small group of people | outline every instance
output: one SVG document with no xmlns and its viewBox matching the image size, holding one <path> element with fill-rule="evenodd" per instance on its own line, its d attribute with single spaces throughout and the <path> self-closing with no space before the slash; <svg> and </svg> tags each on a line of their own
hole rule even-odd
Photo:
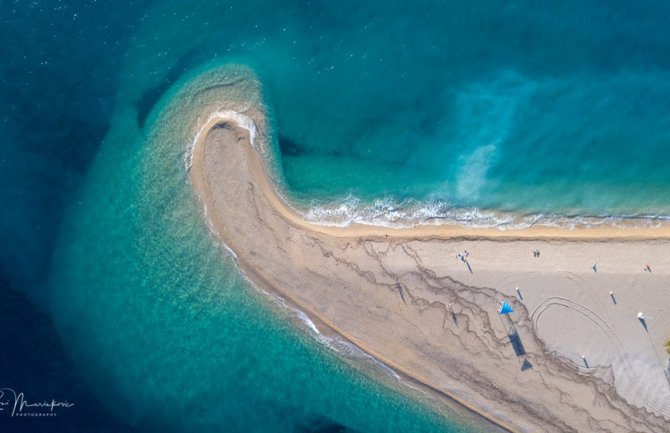
<svg viewBox="0 0 670 433">
<path fill-rule="evenodd" d="M 467 259 L 469 255 L 469 252 L 466 250 L 465 249 L 463 253 L 459 253 L 457 254 L 457 258 L 464 262 L 467 262 Z"/>
<path fill-rule="evenodd" d="M 540 251 L 536 249 L 536 250 L 533 251 L 533 256 L 537 258 L 540 257 Z"/>
<path fill-rule="evenodd" d="M 468 271 L 472 274 L 473 272 L 472 268 L 468 260 L 469 255 L 470 255 L 468 251 L 466 250 L 465 249 L 463 253 L 459 253 L 457 254 L 457 258 L 461 260 L 467 267 Z"/>
</svg>

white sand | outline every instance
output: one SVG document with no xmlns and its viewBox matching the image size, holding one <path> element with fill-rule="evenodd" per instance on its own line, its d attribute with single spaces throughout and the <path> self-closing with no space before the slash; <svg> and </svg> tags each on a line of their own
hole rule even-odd
<svg viewBox="0 0 670 433">
<path fill-rule="evenodd" d="M 512 431 L 545 432 L 667 432 L 670 418 L 670 390 L 663 341 L 670 337 L 670 256 L 670 228 L 622 229 L 613 227 L 576 230 L 537 228 L 518 231 L 477 230 L 456 226 L 426 226 L 413 229 L 390 229 L 360 225 L 347 228 L 325 227 L 308 223 L 289 209 L 276 194 L 259 153 L 267 146 L 265 117 L 259 105 L 240 104 L 238 88 L 253 89 L 252 80 L 208 88 L 201 95 L 200 119 L 210 119 L 192 125 L 193 137 L 198 130 L 189 176 L 214 234 L 236 254 L 238 264 L 256 285 L 275 290 L 308 314 L 396 370 L 458 401 Z M 234 116 L 211 117 L 211 112 L 231 110 L 254 120 L 255 149 L 249 144 L 249 134 Z M 506 334 L 513 322 L 527 353 L 517 357 Z M 508 319 L 497 315 L 500 300 L 507 297 L 516 310 Z M 647 332 L 636 317 L 639 310 L 649 316 Z M 472 272 L 455 255 L 467 250 Z M 642 271 L 647 262 L 652 265 L 652 273 Z M 540 258 L 532 257 L 534 249 L 540 249 Z M 615 291 L 616 306 L 608 293 Z M 590 268 L 597 261 L 598 273 Z M 517 285 L 524 300 L 518 300 Z"/>
</svg>

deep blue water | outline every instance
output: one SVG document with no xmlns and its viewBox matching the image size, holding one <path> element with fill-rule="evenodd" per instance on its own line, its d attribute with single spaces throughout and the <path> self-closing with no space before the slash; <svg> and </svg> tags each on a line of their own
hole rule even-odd
<svg viewBox="0 0 670 433">
<path fill-rule="evenodd" d="M 25 296 L 11 287 L 9 282 L 2 280 L 0 286 L 0 345 L 3 351 L 0 360 L 0 378 L 3 388 L 8 387 L 23 393 L 29 398 L 38 399 L 56 398 L 75 402 L 75 406 L 53 418 L 45 419 L 32 419 L 8 418 L 3 414 L 0 420 L 3 432 L 70 432 L 75 433 L 89 431 L 104 433 L 129 433 L 137 431 L 122 420 L 107 412 L 105 406 L 99 402 L 78 374 L 78 370 L 64 349 L 49 316 L 36 310 L 34 306 Z"/>
<path fill-rule="evenodd" d="M 451 218 L 473 223 L 496 223 L 500 210 L 523 214 L 670 216 L 670 40 L 667 35 L 670 5 L 662 1 L 563 2 L 551 5 L 531 1 L 427 2 L 327 2 L 323 1 L 181 2 L 176 0 L 124 2 L 45 1 L 0 3 L 0 227 L 0 256 L 3 305 L 3 362 L 0 381 L 47 394 L 61 391 L 81 404 L 70 431 L 121 431 L 127 424 L 144 431 L 164 427 L 158 398 L 130 417 L 130 384 L 152 366 L 188 373 L 200 366 L 223 385 L 209 389 L 197 379 L 195 389 L 221 397 L 240 394 L 237 407 L 270 407 L 267 424 L 241 417 L 227 424 L 228 431 L 261 430 L 281 418 L 283 429 L 372 429 L 375 417 L 408 405 L 407 416 L 425 428 L 435 422 L 429 413 L 399 397 L 384 398 L 386 388 L 346 368 L 287 326 L 281 313 L 260 319 L 251 312 L 264 302 L 251 295 L 232 267 L 213 273 L 215 252 L 197 247 L 201 234 L 188 233 L 192 253 L 165 253 L 175 238 L 158 240 L 151 255 L 135 249 L 132 239 L 149 238 L 155 231 L 138 229 L 143 221 L 119 211 L 127 198 L 139 208 L 169 201 L 151 188 L 139 191 L 133 186 L 139 165 L 128 162 L 126 174 L 102 176 L 131 154 L 153 150 L 139 135 L 152 127 L 150 114 L 168 90 L 193 68 L 225 62 L 247 63 L 259 74 L 274 122 L 284 189 L 313 219 L 342 223 L 356 218 L 384 223 L 405 219 Z M 176 337 L 200 330 L 192 346 L 179 348 L 198 359 L 196 343 L 230 345 L 233 354 L 251 359 L 242 372 L 217 375 L 217 363 L 165 365 L 143 356 L 137 333 L 162 330 L 151 318 L 151 296 L 126 307 L 130 295 L 147 284 L 167 298 L 183 282 L 169 272 L 184 262 L 206 264 L 187 268 L 195 282 L 188 302 L 212 298 L 212 285 L 228 288 L 238 313 L 207 309 L 210 320 L 195 320 L 183 329 L 173 322 Z M 291 382 L 285 374 L 268 370 L 272 363 L 257 345 L 211 337 L 213 326 L 228 326 L 245 318 L 250 325 L 239 329 L 243 336 L 278 327 L 262 342 L 294 347 L 295 363 L 280 364 L 287 369 L 318 358 L 325 366 L 313 374 L 332 377 L 310 391 L 307 378 L 297 385 L 307 389 L 305 396 L 289 386 L 285 398 L 268 403 L 244 386 L 258 379 L 246 371 L 257 362 L 269 395 Z M 119 307 L 96 315 L 73 311 L 73 323 L 63 324 L 64 311 L 94 286 L 101 290 L 100 299 Z M 105 401 L 93 366 L 105 366 L 118 382 L 113 401 Z M 328 399 L 375 400 L 377 412 L 329 406 Z M 89 224 L 94 214 L 108 227 L 125 226 L 107 245 L 94 242 L 101 227 Z M 120 332 L 113 314 L 141 311 L 145 320 Z M 101 345 L 103 332 L 136 342 L 114 357 L 115 346 Z M 183 382 L 162 378 L 164 389 L 148 383 L 141 392 L 174 393 Z M 220 418 L 206 414 L 198 425 L 222 427 L 223 419 L 236 418 L 232 408 Z M 169 342 L 156 339 L 156 354 L 171 348 Z M 121 265 L 135 265 L 129 275 L 119 276 Z M 310 407 L 311 393 L 326 395 Z M 107 135 L 112 125 L 128 134 Z M 393 425 L 379 425 L 378 431 L 393 431 Z M 65 333 L 70 325 L 88 330 Z M 105 201 L 95 196 L 107 192 L 112 199 Z M 117 355 L 126 363 L 112 367 Z"/>
</svg>

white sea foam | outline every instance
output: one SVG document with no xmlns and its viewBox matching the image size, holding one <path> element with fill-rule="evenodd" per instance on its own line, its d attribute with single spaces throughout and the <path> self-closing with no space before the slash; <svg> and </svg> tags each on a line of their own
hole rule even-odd
<svg viewBox="0 0 670 433">
<path fill-rule="evenodd" d="M 236 111 L 230 110 L 221 110 L 210 113 L 205 121 L 196 133 L 188 146 L 184 156 L 185 168 L 187 172 L 191 168 L 193 153 L 203 131 L 207 128 L 211 127 L 211 123 L 215 121 L 230 121 L 234 123 L 238 126 L 248 131 L 252 147 L 256 150 L 256 142 L 257 128 L 255 122 L 248 116 Z M 203 203 L 204 215 L 210 232 L 215 236 L 218 241 L 235 261 L 238 261 L 238 256 L 223 240 L 208 215 L 208 209 L 206 203 Z"/>
<path fill-rule="evenodd" d="M 377 226 L 400 228 L 412 227 L 418 225 L 454 224 L 477 228 L 520 229 L 536 226 L 558 227 L 571 229 L 594 227 L 604 225 L 616 227 L 655 227 L 670 219 L 668 216 L 642 215 L 599 216 L 569 216 L 553 214 L 525 214 L 486 209 L 458 207 L 439 200 L 430 200 L 422 201 L 411 199 L 401 201 L 391 198 L 383 198 L 366 203 L 356 197 L 352 196 L 326 204 L 315 205 L 304 208 L 293 206 L 287 196 L 279 190 L 280 197 L 298 213 L 312 223 L 328 226 L 345 227 L 355 223 Z M 210 113 L 187 147 L 184 159 L 186 170 L 190 169 L 194 150 L 202 133 L 215 121 L 229 121 L 248 131 L 251 146 L 258 151 L 256 140 L 258 129 L 253 119 L 243 113 L 232 110 L 219 110 Z M 492 143 L 478 148 L 470 154 L 465 165 L 477 169 L 466 172 L 478 174 L 474 179 L 471 175 L 461 178 L 465 191 L 480 190 L 483 186 L 487 171 L 495 157 L 497 146 Z M 213 229 L 210 219 L 207 224 Z M 235 258 L 234 252 L 226 247 Z M 264 159 L 270 157 L 264 154 Z"/>
<path fill-rule="evenodd" d="M 400 381 L 400 376 L 392 369 L 347 341 L 340 338 L 323 335 L 315 324 L 306 313 L 288 304 L 282 297 L 259 288 L 251 281 L 243 270 L 237 266 L 245 280 L 271 300 L 282 307 L 292 315 L 302 322 L 315 338 L 321 343 L 340 354 L 352 358 L 365 360 L 384 372 Z M 187 171 L 191 167 L 193 153 L 203 131 L 211 126 L 212 121 L 231 121 L 248 131 L 252 147 L 256 149 L 256 141 L 257 129 L 253 120 L 244 114 L 230 110 L 224 110 L 211 113 L 201 127 L 196 133 L 185 154 L 185 166 Z M 204 204 L 204 214 L 210 231 L 218 240 L 220 245 L 237 261 L 237 255 L 220 237 L 208 215 L 208 209 Z"/>
<path fill-rule="evenodd" d="M 212 122 L 217 121 L 229 121 L 246 130 L 249 134 L 251 146 L 256 149 L 256 145 L 257 127 L 253 119 L 237 111 L 231 110 L 222 110 L 210 113 L 207 118 L 194 136 L 192 141 L 187 147 L 184 157 L 185 167 L 187 171 L 191 168 L 192 163 L 193 153 L 203 131 L 211 126 Z"/>
<path fill-rule="evenodd" d="M 232 257 L 236 262 L 238 260 L 238 256 L 236 254 L 228 245 L 221 241 L 221 244 Z"/>
<path fill-rule="evenodd" d="M 302 311 L 297 309 L 296 313 L 298 318 L 316 335 L 321 336 L 321 333 L 317 327 L 311 319 Z"/>
<path fill-rule="evenodd" d="M 624 215 L 618 216 L 596 215 L 577 215 L 571 216 L 552 214 L 526 214 L 484 209 L 455 207 L 445 202 L 437 200 L 422 201 L 411 199 L 400 201 L 390 198 L 378 199 L 367 204 L 355 196 L 349 196 L 340 200 L 325 204 L 319 204 L 296 209 L 307 220 L 313 223 L 326 226 L 347 227 L 354 223 L 395 228 L 405 228 L 424 225 L 455 224 L 474 228 L 521 229 L 537 226 L 556 227 L 572 229 L 602 226 L 651 228 L 659 226 L 670 219 L 666 216 L 646 215 Z"/>
<path fill-rule="evenodd" d="M 237 254 L 224 242 L 219 233 L 216 229 L 208 214 L 208 208 L 206 204 L 203 204 L 203 211 L 205 219 L 206 220 L 210 235 L 213 239 L 216 245 L 220 245 L 224 248 L 234 261 L 238 260 Z"/>
<path fill-rule="evenodd" d="M 304 326 L 305 330 L 317 341 L 342 356 L 352 359 L 361 360 L 369 364 L 377 370 L 394 378 L 400 382 L 401 378 L 393 369 L 348 341 L 340 337 L 324 335 L 306 313 L 290 304 L 282 297 L 276 294 L 261 289 L 252 284 L 258 291 L 264 295 L 274 303 L 286 311 L 293 317 L 299 320 Z"/>
<path fill-rule="evenodd" d="M 349 196 L 342 200 L 328 204 L 311 206 L 301 212 L 308 221 L 321 225 L 345 227 L 355 223 L 379 226 L 399 228 L 410 227 L 420 224 L 432 224 L 455 223 L 479 227 L 505 227 L 514 221 L 513 215 L 475 209 L 462 209 L 450 207 L 447 203 L 439 201 L 429 201 L 423 202 L 411 199 L 402 201 L 398 201 L 392 198 L 377 199 L 368 204 L 353 196 Z"/>
</svg>

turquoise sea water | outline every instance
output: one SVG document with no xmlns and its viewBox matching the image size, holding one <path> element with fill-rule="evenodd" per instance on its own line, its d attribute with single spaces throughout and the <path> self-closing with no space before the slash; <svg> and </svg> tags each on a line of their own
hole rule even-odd
<svg viewBox="0 0 670 433">
<path fill-rule="evenodd" d="M 119 111 L 92 167 L 79 205 L 74 206 L 62 231 L 51 283 L 55 289 L 51 305 L 65 342 L 86 375 L 113 410 L 142 430 L 280 432 L 306 431 L 427 432 L 438 430 L 450 432 L 495 431 L 482 422 L 467 428 L 467 417 L 453 412 L 441 417 L 433 405 L 426 408 L 402 394 L 398 377 L 392 371 L 342 340 L 321 336 L 303 313 L 286 306 L 280 298 L 264 296 L 242 278 L 228 254 L 219 249 L 210 235 L 188 182 L 183 156 L 192 137 L 173 123 L 181 120 L 187 130 L 199 113 L 190 108 L 195 93 L 214 84 L 206 79 L 194 78 L 198 84 L 191 88 L 187 79 L 162 98 L 147 120 L 145 130 L 138 132 L 135 108 Z M 354 363 L 350 366 L 336 357 L 336 353 Z M 415 399 L 423 395 L 414 390 Z"/>
<path fill-rule="evenodd" d="M 661 30 L 667 7 L 650 1 L 646 8 L 624 2 L 596 3 L 587 8 L 577 1 L 549 8 L 531 3 L 482 1 L 466 7 L 458 2 L 421 2 L 409 7 L 400 1 L 376 4 L 312 2 L 250 3 L 220 10 L 213 6 L 158 7 L 143 24 L 141 34 L 151 35 L 151 44 L 139 44 L 128 56 L 139 59 L 129 73 L 154 81 L 156 77 L 175 75 L 186 64 L 198 60 L 234 59 L 253 66 L 261 77 L 276 118 L 276 136 L 282 148 L 282 163 L 290 196 L 309 208 L 312 219 L 343 223 L 357 216 L 388 223 L 400 218 L 445 217 L 477 223 L 509 222 L 496 219 L 496 209 L 524 214 L 668 216 L 667 189 L 670 173 L 665 162 L 670 156 L 670 94 L 667 39 Z M 273 20 L 262 20 L 257 10 L 272 9 Z M 128 93 L 128 99 L 137 100 L 141 95 Z"/>
<path fill-rule="evenodd" d="M 0 216 L 2 284 L 28 297 L 54 319 L 68 354 L 76 366 L 76 375 L 114 419 L 141 431 L 478 431 L 458 414 L 438 415 L 428 406 L 398 393 L 394 378 L 372 362 L 358 359 L 351 366 L 312 336 L 297 314 L 278 306 L 251 288 L 209 238 L 190 196 L 175 137 L 151 141 L 162 112 L 193 70 L 225 63 L 245 63 L 258 74 L 272 119 L 282 189 L 312 220 L 340 224 L 361 219 L 383 224 L 449 219 L 471 224 L 527 223 L 538 219 L 511 215 L 545 215 L 544 222 L 564 221 L 561 217 L 639 215 L 661 217 L 670 216 L 670 40 L 666 37 L 670 6 L 663 1 L 564 2 L 552 6 L 529 1 L 430 2 L 276 1 L 224 2 L 149 0 L 120 5 L 116 2 L 18 2 L 1 8 L 0 117 L 0 200 L 7 204 Z M 70 382 L 57 369 L 46 375 L 53 389 L 67 389 Z"/>
</svg>

